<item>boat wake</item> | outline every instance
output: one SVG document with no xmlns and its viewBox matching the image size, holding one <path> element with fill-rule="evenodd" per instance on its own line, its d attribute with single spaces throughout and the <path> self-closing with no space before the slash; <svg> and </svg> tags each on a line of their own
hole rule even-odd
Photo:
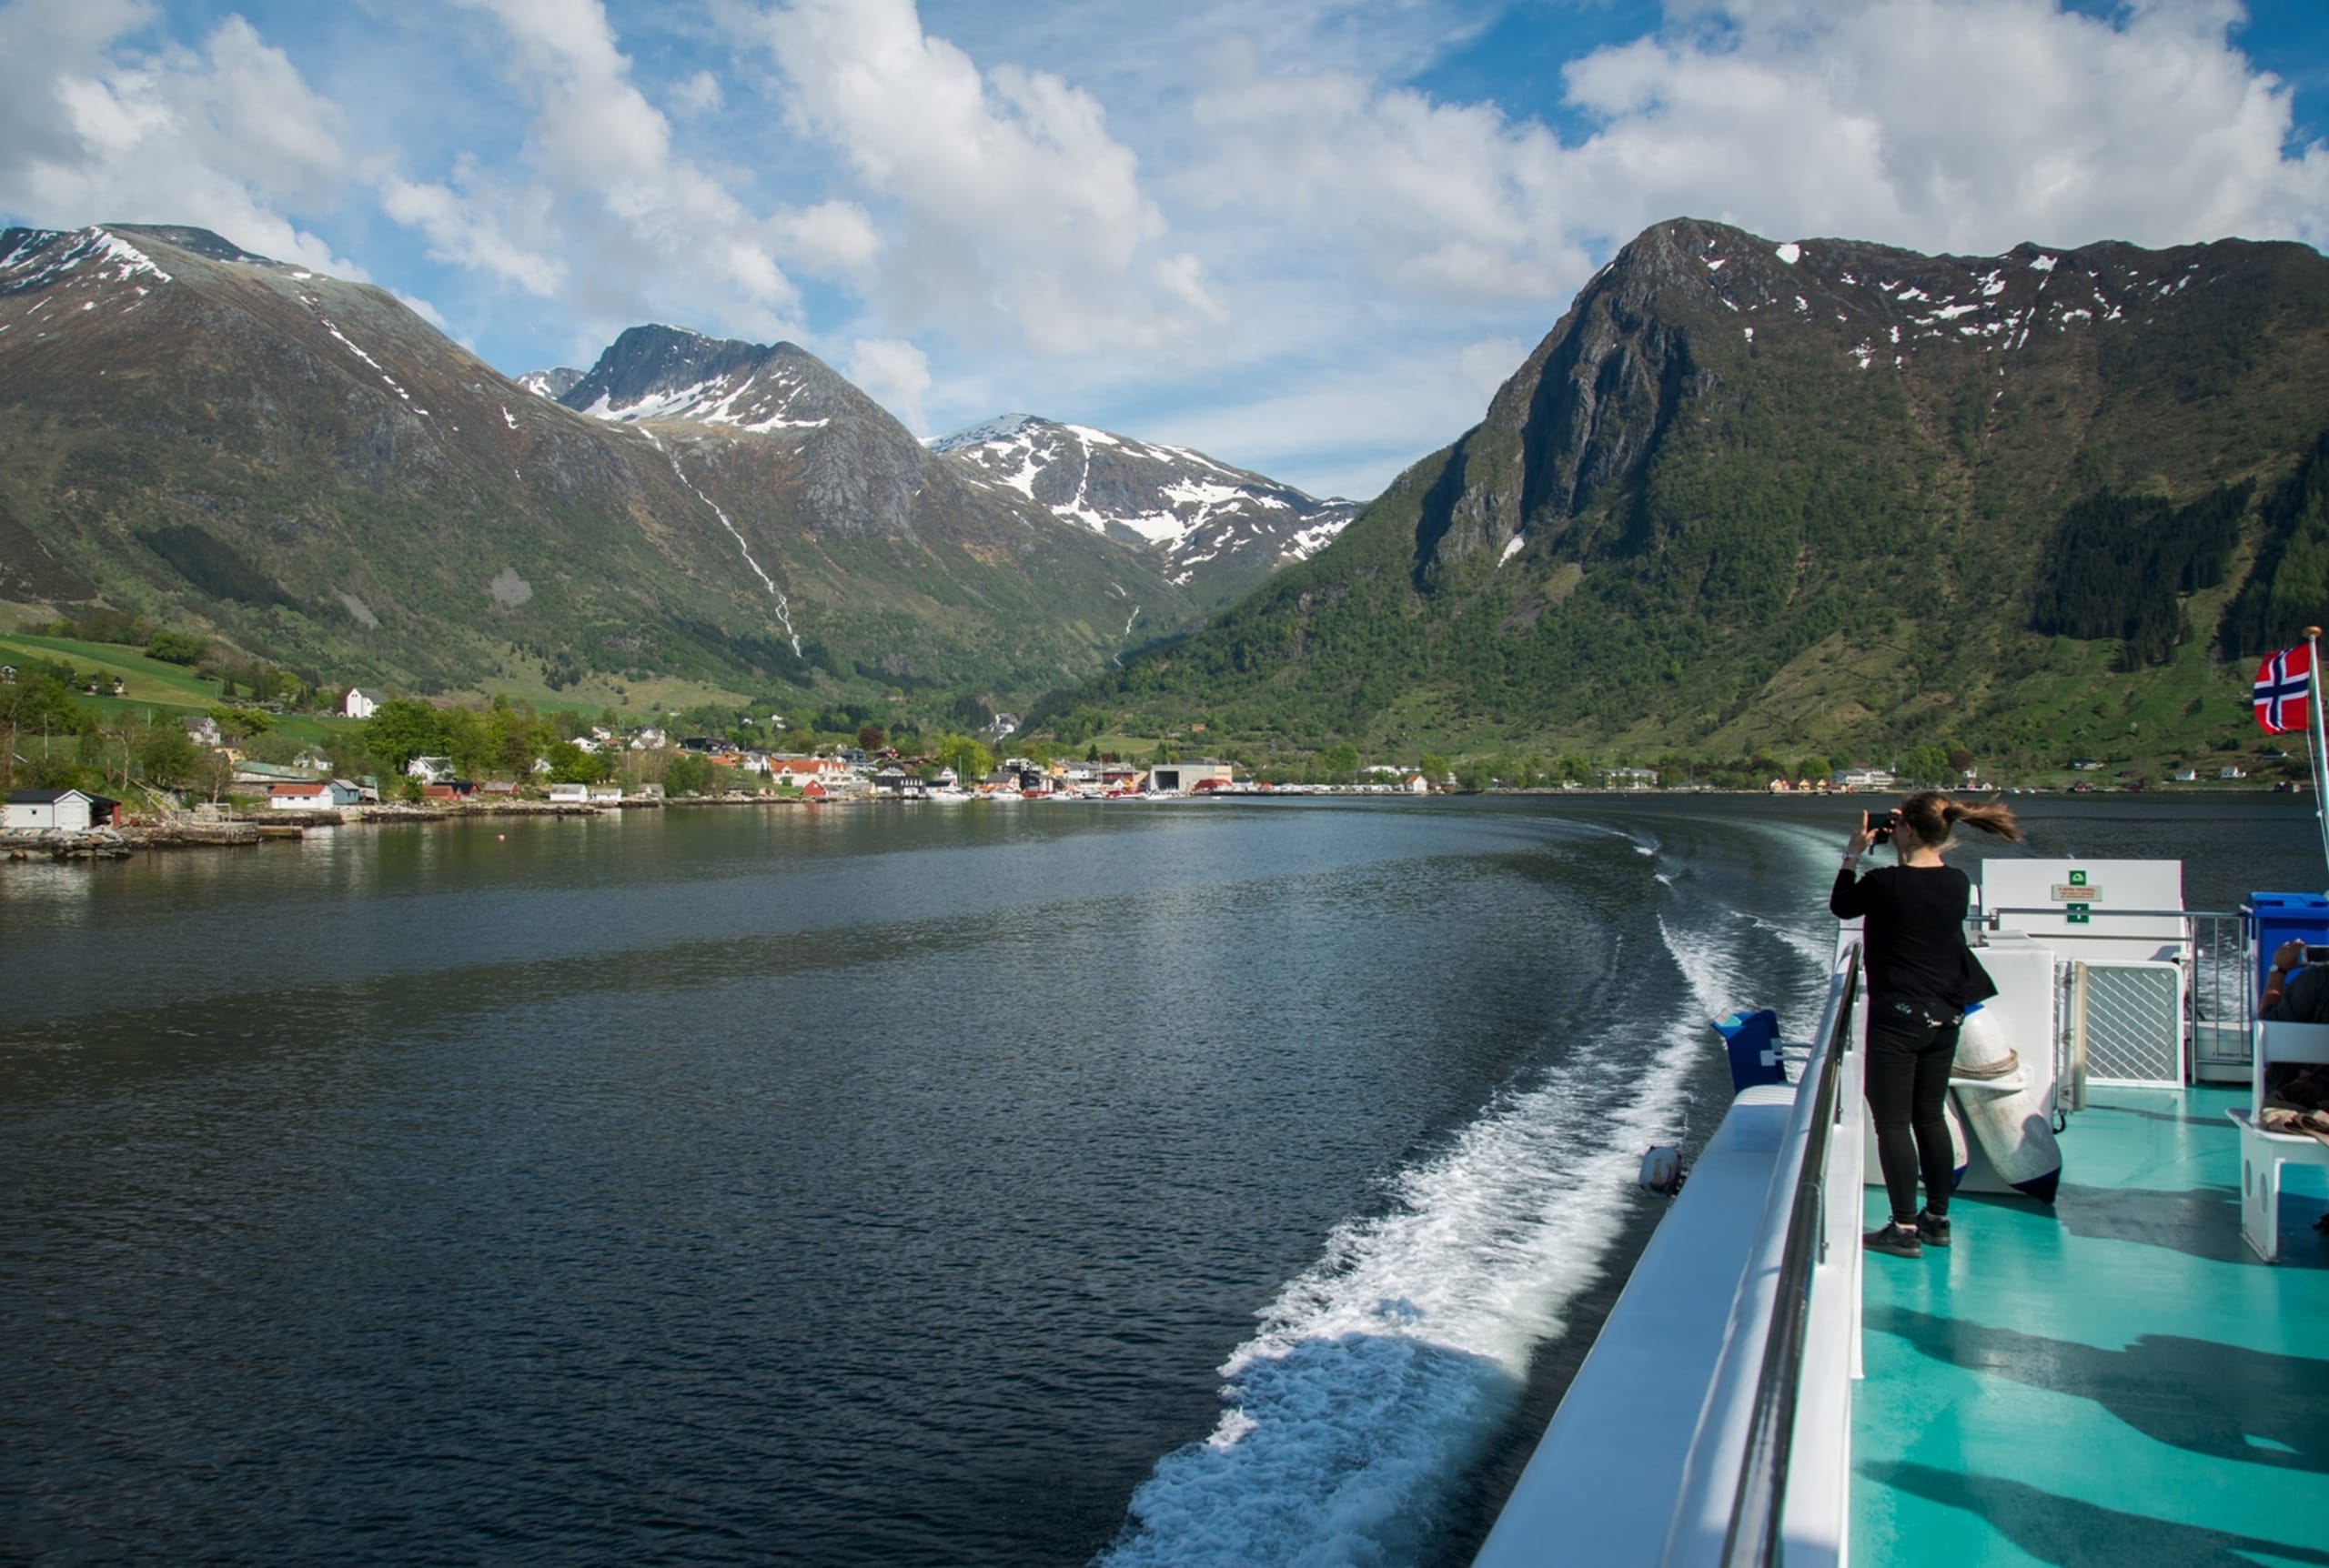
<svg viewBox="0 0 2329 1568">
<path fill-rule="evenodd" d="M 1517 1409 L 1534 1352 L 1564 1332 L 1569 1308 L 1600 1277 L 1638 1199 L 1632 1181 L 1642 1149 L 1680 1136 L 1690 1078 L 1711 1047 L 1706 1021 L 1749 1000 L 1750 977 L 1802 969 L 1798 989 L 1811 984 L 1813 963 L 1788 964 L 1797 947 L 1661 874 L 1658 929 L 1686 984 L 1650 1016 L 1610 1022 L 1557 1070 L 1499 1096 L 1448 1145 L 1399 1176 L 1385 1212 L 1338 1226 L 1317 1260 L 1260 1314 L 1261 1329 L 1223 1365 L 1225 1409 L 1210 1437 L 1166 1455 L 1132 1497 L 1124 1533 L 1097 1561 L 1114 1568 L 1155 1564 L 1390 1564 L 1421 1560 L 1446 1532 L 1460 1482 Z"/>
</svg>

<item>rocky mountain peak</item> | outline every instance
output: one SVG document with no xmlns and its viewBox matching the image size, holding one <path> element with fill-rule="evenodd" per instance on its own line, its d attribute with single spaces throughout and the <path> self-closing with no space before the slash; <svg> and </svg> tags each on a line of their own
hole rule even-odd
<svg viewBox="0 0 2329 1568">
<path fill-rule="evenodd" d="M 617 337 L 589 372 L 558 396 L 557 401 L 591 417 L 622 424 L 655 420 L 688 420 L 758 435 L 820 430 L 836 418 L 895 424 L 894 419 L 814 356 L 789 342 L 767 346 L 711 337 L 660 324 L 630 327 Z M 912 441 L 900 426 L 896 434 Z"/>
<path fill-rule="evenodd" d="M 557 367 L 521 374 L 513 378 L 518 385 L 537 395 L 553 401 L 560 400 L 584 378 L 586 372 L 569 367 Z"/>
<path fill-rule="evenodd" d="M 1046 508 L 1054 516 L 1163 556 L 1169 579 L 1185 587 L 1198 576 L 1248 575 L 1254 581 L 1285 562 L 1304 558 L 1322 548 L 1356 514 L 1355 502 L 1319 499 L 1259 475 L 1225 465 L 1198 451 L 1023 414 L 1012 413 L 931 441 L 932 450 L 975 471 L 988 482 Z"/>
<path fill-rule="evenodd" d="M 285 264 L 244 249 L 214 232 L 204 228 L 185 226 L 118 224 L 107 226 L 113 233 L 139 240 L 149 240 L 207 260 L 228 264 L 278 266 Z"/>
<path fill-rule="evenodd" d="M 1032 426 L 1053 423 L 1036 415 L 1011 412 L 946 435 L 931 438 L 925 443 L 933 452 L 943 455 L 992 443 L 1010 440 Z"/>
</svg>

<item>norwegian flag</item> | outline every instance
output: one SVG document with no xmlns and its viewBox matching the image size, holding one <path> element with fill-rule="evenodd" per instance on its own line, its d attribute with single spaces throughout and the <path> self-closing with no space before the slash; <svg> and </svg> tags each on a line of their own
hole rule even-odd
<svg viewBox="0 0 2329 1568">
<path fill-rule="evenodd" d="M 2265 732 L 2277 734 L 2303 729 L 2307 724 L 2312 657 L 2309 642 L 2273 654 L 2260 667 L 2253 685 L 2253 706 L 2257 722 Z"/>
</svg>

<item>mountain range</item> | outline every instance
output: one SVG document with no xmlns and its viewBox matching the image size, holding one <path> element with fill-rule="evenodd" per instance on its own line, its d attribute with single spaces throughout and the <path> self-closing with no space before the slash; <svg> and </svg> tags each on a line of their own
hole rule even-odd
<svg viewBox="0 0 2329 1568">
<path fill-rule="evenodd" d="M 659 699 L 669 691 L 847 693 L 978 711 L 1049 691 L 1030 719 L 1312 750 L 1346 741 L 1374 754 L 1487 748 L 1876 754 L 1921 741 L 1965 743 L 1991 757 L 2147 753 L 2236 745 L 2246 730 L 2247 660 L 2329 613 L 2329 262 L 2296 244 L 2021 246 L 2000 256 L 1930 256 L 1847 239 L 1775 240 L 1684 218 L 1647 230 L 1598 273 L 1469 429 L 1364 508 L 1317 500 L 1184 448 L 1017 414 L 925 444 L 813 354 L 646 325 L 622 333 L 592 367 L 502 377 L 385 292 L 267 260 L 204 230 L 136 226 L 0 234 L 0 609 L 126 608 L 335 680 Z"/>
<path fill-rule="evenodd" d="M 1495 397 L 1480 424 L 1405 473 L 1333 542 L 1188 636 L 1051 701 L 1033 719 L 1075 711 L 1151 733 L 1181 728 L 1308 749 L 1344 739 L 1376 752 L 1437 746 L 1874 755 L 1919 742 L 1965 741 L 1988 756 L 2134 755 L 2236 745 L 2248 728 L 2248 658 L 2329 617 L 2329 263 L 2308 246 L 2231 240 L 2153 252 L 2118 243 L 1937 257 L 1847 240 L 1771 241 L 1716 223 L 1679 219 L 1651 228 L 1615 256 Z"/>
<path fill-rule="evenodd" d="M 1189 492 L 1189 525 L 1169 538 L 1144 528 L 1164 507 L 1120 482 L 1108 490 L 1135 508 L 1123 525 L 1094 498 L 1072 518 L 1034 498 L 1044 482 L 997 478 L 974 453 L 934 453 L 847 380 L 795 345 L 747 345 L 656 325 L 626 330 L 590 369 L 502 377 L 385 291 L 274 262 L 198 228 L 118 225 L 75 231 L 6 230 L 0 243 L 0 604 L 35 613 L 98 605 L 134 611 L 335 681 L 398 684 L 418 690 L 577 689 L 620 699 L 678 682 L 739 694 L 799 689 L 1012 705 L 1191 622 L 1333 526 L 1336 509 L 1189 454 L 1102 437 L 1159 457 L 1151 482 Z M 1253 524 L 1210 559 L 1194 542 L 1227 529 L 1234 509 L 1213 494 L 1248 483 L 1287 516 L 1275 532 Z"/>
</svg>

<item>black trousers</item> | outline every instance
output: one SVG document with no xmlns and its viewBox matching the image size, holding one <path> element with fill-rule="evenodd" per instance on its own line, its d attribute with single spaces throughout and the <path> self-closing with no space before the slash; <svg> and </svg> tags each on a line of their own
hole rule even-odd
<svg viewBox="0 0 2329 1568">
<path fill-rule="evenodd" d="M 1876 1134 L 1880 1162 L 1894 1221 L 1905 1225 L 1915 1221 L 1920 1173 L 1925 1189 L 1927 1211 L 1936 1218 L 1946 1217 L 1954 1177 L 1953 1151 L 1944 1113 L 1950 1074 L 1959 1037 L 1959 1022 L 1937 1023 L 1925 1010 L 1882 1002 L 1871 1010 L 1867 1036 L 1865 1092 Z"/>
</svg>

